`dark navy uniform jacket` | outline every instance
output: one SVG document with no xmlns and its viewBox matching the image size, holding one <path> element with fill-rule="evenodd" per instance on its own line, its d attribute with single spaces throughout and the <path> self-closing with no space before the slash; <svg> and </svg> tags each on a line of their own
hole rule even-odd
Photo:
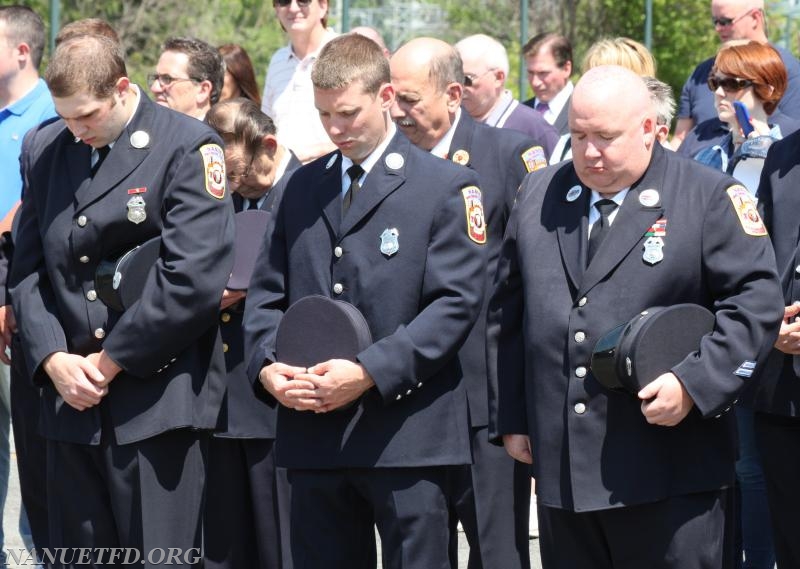
<svg viewBox="0 0 800 569">
<path fill-rule="evenodd" d="M 453 165 L 415 147 L 402 133 L 397 132 L 382 156 L 366 177 L 362 189 L 343 218 L 341 160 L 338 152 L 323 157 L 295 171 L 284 194 L 272 233 L 268 234 L 249 289 L 245 316 L 248 374 L 254 382 L 263 366 L 275 360 L 275 332 L 285 310 L 294 302 L 309 295 L 321 295 L 352 302 L 366 318 L 374 343 L 357 356 L 377 385 L 365 393 L 358 404 L 346 410 L 318 414 L 279 407 L 277 440 L 277 465 L 294 468 L 397 467 L 467 464 L 471 462 L 467 400 L 456 354 L 478 316 L 484 289 L 485 247 L 469 238 L 465 197 L 477 187 L 477 178 L 471 170 Z M 381 253 L 381 234 L 387 229 L 397 229 L 399 250 L 391 256 Z"/>
<path fill-rule="evenodd" d="M 274 404 L 270 404 L 263 389 L 254 390 L 253 383 L 249 380 L 246 370 L 247 366 L 244 357 L 244 341 L 243 318 L 246 299 L 220 312 L 220 328 L 224 345 L 226 369 L 228 370 L 227 391 L 220 416 L 219 431 L 215 435 L 220 437 L 241 438 L 274 438 L 277 410 Z M 275 205 L 279 203 L 292 172 L 301 166 L 301 162 L 293 154 L 285 172 L 270 190 L 260 208 L 274 216 Z M 236 211 L 242 211 L 243 199 L 237 194 L 233 194 L 233 200 Z M 261 246 L 261 240 L 256 246 Z"/>
<path fill-rule="evenodd" d="M 800 188 L 800 131 L 776 143 L 771 147 L 764 164 L 758 191 L 759 199 L 759 208 L 762 212 L 773 243 L 778 269 L 782 282 L 784 301 L 787 306 L 800 299 Z M 765 373 L 762 377 L 756 393 L 754 405 L 757 410 L 785 416 L 800 417 L 800 356 L 792 356 L 773 348 Z"/>
<path fill-rule="evenodd" d="M 539 504 L 577 511 L 597 510 L 657 501 L 672 496 L 721 488 L 733 484 L 736 449 L 734 417 L 729 410 L 743 388 L 757 377 L 776 337 L 784 309 L 771 244 L 746 190 L 728 176 L 656 146 L 646 174 L 632 186 L 591 264 L 586 268 L 590 190 L 579 182 L 572 161 L 531 174 L 524 183 L 506 233 L 489 311 L 488 344 L 490 387 L 490 436 L 519 433 L 530 435 Z M 635 396 L 602 388 L 589 369 L 592 347 L 603 334 L 649 307 L 695 302 L 716 314 L 716 330 L 704 338 L 699 349 L 673 368 L 696 405 L 677 427 L 648 425 Z M 657 222 L 663 224 L 663 261 L 650 265 L 643 258 L 645 236 Z"/>
<path fill-rule="evenodd" d="M 479 176 L 487 227 L 487 270 L 485 276 L 487 289 L 481 315 L 459 353 L 464 373 L 470 405 L 471 425 L 476 426 L 488 425 L 487 378 L 485 351 L 486 325 L 485 314 L 503 235 L 518 189 L 528 170 L 523 158 L 526 152 L 541 146 L 537 141 L 521 133 L 512 130 L 495 128 L 475 121 L 466 112 L 462 112 L 454 134 L 448 154 L 451 160 L 458 160 L 465 150 L 469 158 L 465 165 L 475 171 Z M 547 153 L 543 153 L 541 167 L 547 166 Z"/>
<path fill-rule="evenodd" d="M 29 369 L 35 382 L 43 387 L 42 424 L 46 438 L 78 443 L 99 443 L 102 407 L 120 445 L 144 439 L 177 427 L 214 428 L 224 390 L 224 361 L 217 323 L 220 298 L 232 268 L 233 212 L 224 184 L 224 163 L 219 162 L 221 139 L 204 123 L 152 103 L 141 90 L 139 107 L 93 179 L 90 174 L 91 147 L 76 140 L 61 120 L 29 134 L 23 154 L 24 196 L 11 275 L 11 294 Z M 42 362 L 51 352 L 62 351 L 84 355 L 104 349 L 124 370 L 112 381 L 101 405 L 80 412 L 65 404 L 42 369 Z M 94 274 L 100 260 L 113 258 L 159 234 L 162 239 L 161 257 L 148 277 L 140 300 L 122 314 L 109 309 L 96 297 Z M 136 194 L 145 201 L 146 220 L 136 223 L 128 220 L 128 201 Z"/>
</svg>

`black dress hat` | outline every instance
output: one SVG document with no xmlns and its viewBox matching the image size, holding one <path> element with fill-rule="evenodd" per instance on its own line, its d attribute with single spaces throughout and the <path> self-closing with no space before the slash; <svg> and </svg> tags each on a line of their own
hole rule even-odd
<svg viewBox="0 0 800 569">
<path fill-rule="evenodd" d="M 247 290 L 265 234 L 268 222 L 271 216 L 269 212 L 258 210 L 248 210 L 235 214 L 235 232 L 234 265 L 227 286 L 229 290 Z"/>
<path fill-rule="evenodd" d="M 282 318 L 276 333 L 276 361 L 290 365 L 307 368 L 331 359 L 343 359 L 356 362 L 356 356 L 372 344 L 371 334 L 367 323 L 360 311 L 350 303 L 317 295 L 312 295 L 301 299 L 291 305 Z M 358 399 L 337 409 L 344 410 L 352 407 L 357 403 Z"/>
<path fill-rule="evenodd" d="M 600 384 L 610 389 L 626 391 L 635 395 L 646 385 L 679 363 L 691 353 L 699 349 L 702 337 L 713 331 L 715 319 L 713 314 L 704 307 L 693 304 L 680 304 L 667 307 L 653 307 L 642 312 L 628 322 L 614 328 L 599 339 L 594 348 L 591 360 L 591 371 Z"/>
<path fill-rule="evenodd" d="M 160 256 L 161 237 L 155 237 L 111 260 L 104 260 L 98 266 L 95 273 L 95 290 L 98 298 L 111 309 L 118 311 L 124 311 L 140 298 L 148 275 Z"/>
<path fill-rule="evenodd" d="M 276 357 L 279 362 L 294 366 L 307 367 L 332 359 L 343 359 L 355 362 L 358 354 L 372 344 L 371 334 L 367 323 L 360 311 L 352 304 L 318 295 L 312 295 L 301 299 L 291 305 L 282 318 L 276 334 Z"/>
</svg>

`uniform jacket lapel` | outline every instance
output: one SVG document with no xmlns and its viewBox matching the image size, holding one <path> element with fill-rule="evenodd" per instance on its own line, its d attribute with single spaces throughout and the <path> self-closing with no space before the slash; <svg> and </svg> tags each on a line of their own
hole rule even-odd
<svg viewBox="0 0 800 569">
<path fill-rule="evenodd" d="M 76 194 L 77 207 L 75 211 L 80 211 L 113 189 L 135 169 L 146 158 L 150 151 L 150 144 L 146 145 L 142 148 L 135 148 L 130 141 L 131 135 L 137 131 L 142 131 L 150 135 L 153 131 L 152 126 L 154 118 L 153 108 L 155 104 L 145 95 L 143 89 L 139 88 L 140 96 L 139 106 L 130 122 L 114 144 L 104 163 L 90 183 L 82 186 Z"/>
<path fill-rule="evenodd" d="M 65 132 L 64 136 L 69 138 L 65 145 L 65 161 L 69 183 L 68 187 L 74 189 L 76 195 L 86 191 L 91 182 L 91 147 L 81 141 L 76 141 L 70 131 L 65 126 Z"/>
<path fill-rule="evenodd" d="M 463 165 L 471 167 L 471 157 L 472 141 L 476 123 L 466 112 L 462 110 L 459 120 L 452 138 L 448 153 L 448 159 L 452 161 L 459 150 L 466 151 L 468 155 L 467 160 Z"/>
<path fill-rule="evenodd" d="M 582 280 L 586 263 L 587 247 L 588 206 L 591 193 L 589 189 L 582 186 L 575 173 L 573 168 L 564 168 L 561 174 L 554 176 L 552 183 L 562 194 L 558 199 L 564 207 L 557 207 L 553 209 L 553 213 L 562 261 L 573 286 L 577 291 Z M 568 193 L 575 187 L 581 188 L 580 195 L 571 202 L 567 197 Z"/>
<path fill-rule="evenodd" d="M 411 143 L 406 137 L 398 132 L 388 146 L 386 150 L 367 175 L 363 186 L 342 220 L 340 228 L 340 235 L 344 235 L 349 232 L 382 201 L 390 194 L 402 185 L 405 180 L 405 169 L 408 165 L 405 159 L 398 168 L 390 168 L 386 163 L 385 156 L 394 153 L 404 158 L 408 156 Z"/>
<path fill-rule="evenodd" d="M 334 235 L 338 235 L 341 222 L 342 199 L 341 201 L 342 184 L 340 175 L 341 169 L 341 155 L 338 151 L 321 159 L 325 162 L 325 169 L 318 189 L 315 193 L 325 219 Z"/>
<path fill-rule="evenodd" d="M 664 213 L 662 192 L 665 186 L 664 173 L 664 151 L 657 143 L 650 164 L 643 177 L 632 186 L 612 223 L 610 231 L 587 268 L 580 286 L 579 295 L 583 295 L 599 282 L 623 260 L 641 240 L 648 230 Z M 640 201 L 641 192 L 648 189 L 656 190 L 659 194 L 658 202 L 651 206 L 645 206 Z"/>
</svg>

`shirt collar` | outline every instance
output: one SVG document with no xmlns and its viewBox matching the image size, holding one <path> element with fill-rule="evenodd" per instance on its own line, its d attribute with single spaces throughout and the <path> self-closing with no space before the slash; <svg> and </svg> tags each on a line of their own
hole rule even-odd
<svg viewBox="0 0 800 569">
<path fill-rule="evenodd" d="M 0 109 L 14 115 L 19 116 L 25 113 L 28 109 L 43 93 L 47 91 L 47 86 L 43 79 L 39 78 L 28 92 L 24 96 L 13 103 L 7 105 L 4 109 Z"/>
<path fill-rule="evenodd" d="M 570 81 L 568 81 L 563 89 L 557 94 L 553 98 L 548 104 L 550 113 L 551 112 L 556 116 L 559 115 L 569 99 L 574 89 L 574 84 Z"/>
<path fill-rule="evenodd" d="M 441 158 L 448 158 L 448 156 L 453 137 L 461 116 L 461 107 L 456 110 L 455 120 L 451 126 L 442 138 L 430 151 L 431 154 Z"/>
<path fill-rule="evenodd" d="M 387 134 L 383 141 L 376 147 L 370 155 L 362 161 L 360 165 L 364 171 L 360 179 L 363 180 L 369 173 L 383 154 L 396 133 L 396 127 L 393 121 L 389 119 L 388 124 Z M 350 182 L 347 172 L 348 168 L 353 165 L 353 161 L 349 158 L 342 155 L 341 172 L 344 188 L 348 186 Z"/>
<path fill-rule="evenodd" d="M 305 58 L 301 58 L 295 54 L 291 42 L 287 43 L 288 51 L 286 61 L 289 61 L 294 58 L 300 61 L 309 60 L 315 60 L 321 50 L 326 44 L 337 36 L 336 32 L 327 27 L 325 33 L 318 49 L 308 54 Z"/>
<path fill-rule="evenodd" d="M 626 196 L 630 189 L 630 186 L 618 192 L 609 198 L 605 198 L 600 195 L 600 193 L 594 190 L 591 190 L 591 196 L 589 205 L 590 209 L 594 207 L 594 204 L 603 199 L 610 199 L 615 202 L 616 202 L 618 206 L 621 206 Z"/>
<path fill-rule="evenodd" d="M 501 120 L 508 110 L 514 101 L 512 93 L 508 90 L 505 90 L 498 99 L 495 105 L 489 114 L 483 122 L 488 125 L 493 126 L 498 126 Z"/>
</svg>

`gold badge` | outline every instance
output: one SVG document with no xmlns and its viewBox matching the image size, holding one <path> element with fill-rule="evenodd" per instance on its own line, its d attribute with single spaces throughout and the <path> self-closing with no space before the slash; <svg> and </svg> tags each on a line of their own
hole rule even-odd
<svg viewBox="0 0 800 569">
<path fill-rule="evenodd" d="M 467 222 L 468 235 L 470 239 L 479 244 L 485 244 L 487 236 L 486 233 L 486 224 L 482 202 L 482 197 L 480 189 L 475 186 L 469 186 L 461 190 L 465 202 Z"/>
<path fill-rule="evenodd" d="M 547 159 L 544 151 L 541 146 L 534 146 L 522 153 L 521 158 L 526 168 L 529 173 L 545 167 L 548 165 Z"/>
<path fill-rule="evenodd" d="M 205 144 L 199 149 L 203 159 L 205 175 L 205 185 L 206 191 L 216 199 L 223 199 L 225 195 L 226 185 L 226 177 L 224 155 L 222 148 L 218 145 L 214 144 Z"/>
<path fill-rule="evenodd" d="M 767 230 L 757 210 L 755 202 L 749 191 L 743 185 L 735 185 L 730 187 L 726 190 L 733 204 L 740 222 L 746 234 L 754 236 L 767 236 Z"/>
<path fill-rule="evenodd" d="M 462 165 L 466 165 L 469 163 L 470 157 L 469 153 L 465 150 L 462 149 L 455 152 L 452 157 L 452 161 L 458 164 Z"/>
</svg>

